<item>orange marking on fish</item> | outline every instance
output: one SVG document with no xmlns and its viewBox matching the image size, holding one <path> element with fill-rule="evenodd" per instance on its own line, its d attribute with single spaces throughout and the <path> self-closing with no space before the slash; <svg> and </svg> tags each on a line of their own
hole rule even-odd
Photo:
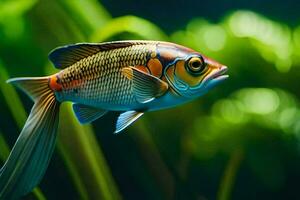
<svg viewBox="0 0 300 200">
<path fill-rule="evenodd" d="M 166 70 L 166 74 L 168 78 L 169 78 L 171 82 L 174 82 L 174 66 L 175 65 L 171 66 Z"/>
<path fill-rule="evenodd" d="M 68 90 L 78 88 L 82 85 L 83 81 L 84 80 L 73 79 L 75 80 L 72 80 L 68 83 L 63 86 L 64 89 Z"/>
<path fill-rule="evenodd" d="M 176 70 L 175 72 L 177 77 L 178 77 L 182 80 L 187 83 L 191 86 L 195 86 L 196 85 L 200 83 L 198 82 L 200 82 L 202 78 L 201 77 L 203 76 L 196 76 L 198 77 L 193 76 L 186 70 L 185 65 L 185 61 L 178 61 L 176 64 Z"/>
<path fill-rule="evenodd" d="M 174 66 L 172 66 L 168 68 L 166 72 L 166 74 L 167 74 L 170 81 L 173 82 L 174 82 Z M 180 96 L 178 92 L 176 92 L 174 88 L 170 85 L 168 86 L 170 86 L 169 89 L 172 94 L 176 96 Z M 163 76 L 161 79 L 167 83 L 168 83 L 168 81 L 166 77 L 167 76 Z"/>
<path fill-rule="evenodd" d="M 83 81 L 77 80 L 72 80 L 70 84 L 70 85 L 72 88 L 75 87 L 80 86 L 82 82 Z"/>
<path fill-rule="evenodd" d="M 151 74 L 159 78 L 161 77 L 162 73 L 162 65 L 160 61 L 156 58 L 152 58 L 154 59 L 150 59 L 147 64 L 147 65 L 151 72 Z"/>
<path fill-rule="evenodd" d="M 148 68 L 142 65 L 138 65 L 137 67 L 136 65 L 136 69 L 137 69 L 146 73 L 149 74 L 149 72 Z"/>
<path fill-rule="evenodd" d="M 56 74 L 51 76 L 50 75 L 49 82 L 49 87 L 54 91 L 60 91 L 62 90 L 62 86 L 59 82 L 59 80 Z"/>
</svg>

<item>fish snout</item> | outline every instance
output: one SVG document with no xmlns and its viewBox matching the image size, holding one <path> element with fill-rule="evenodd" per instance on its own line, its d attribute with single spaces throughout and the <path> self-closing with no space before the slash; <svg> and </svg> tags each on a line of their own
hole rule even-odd
<svg viewBox="0 0 300 200">
<path fill-rule="evenodd" d="M 227 73 L 228 67 L 224 65 L 222 65 L 218 63 L 218 65 L 217 66 L 213 66 L 211 72 L 204 78 L 203 83 L 207 89 L 211 89 L 211 88 L 225 80 L 230 76 L 226 74 L 225 75 L 226 71 Z"/>
</svg>

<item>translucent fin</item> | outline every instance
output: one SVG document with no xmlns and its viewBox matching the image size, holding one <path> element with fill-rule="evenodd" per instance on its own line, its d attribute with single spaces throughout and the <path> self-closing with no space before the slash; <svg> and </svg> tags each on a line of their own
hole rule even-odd
<svg viewBox="0 0 300 200">
<path fill-rule="evenodd" d="M 132 91 L 136 98 L 138 102 L 142 103 L 146 103 L 152 101 L 153 99 L 162 95 L 168 90 L 168 84 L 165 82 L 156 77 L 151 75 L 132 67 L 126 67 L 122 69 L 123 76 L 124 74 L 128 79 L 132 80 L 133 84 Z"/>
<path fill-rule="evenodd" d="M 0 199 L 18 199 L 31 191 L 34 187 L 38 185 L 46 170 L 54 150 L 57 133 L 59 109 L 59 102 L 57 102 L 53 93 L 48 86 L 48 77 L 43 78 L 22 78 L 10 79 L 9 82 L 17 86 L 30 95 L 36 101 L 27 120 L 10 154 L 0 172 Z"/>
<path fill-rule="evenodd" d="M 51 91 L 48 85 L 49 81 L 48 77 L 24 77 L 20 78 L 14 78 L 7 80 L 7 83 L 14 85 L 20 89 L 25 93 L 34 101 L 35 101 L 42 96 L 44 96 L 46 92 L 49 93 L 51 93 Z"/>
<path fill-rule="evenodd" d="M 79 122 L 82 124 L 90 123 L 101 117 L 107 113 L 108 111 L 84 105 L 75 103 L 73 105 L 73 109 L 76 116 Z"/>
<path fill-rule="evenodd" d="M 100 51 L 107 51 L 107 50 L 119 48 L 126 47 L 130 46 L 134 44 L 133 42 L 119 41 L 121 42 L 116 42 L 98 43 L 100 44 L 92 43 L 81 43 L 59 47 L 50 52 L 49 56 L 49 60 L 53 63 L 56 68 L 62 69 L 70 66 L 80 60 L 87 57 L 95 54 L 99 52 Z"/>
<path fill-rule="evenodd" d="M 126 111 L 128 112 L 121 113 L 117 120 L 116 127 L 116 129 L 114 133 L 116 134 L 123 130 L 134 122 L 145 113 L 141 112 L 133 111 Z"/>
</svg>

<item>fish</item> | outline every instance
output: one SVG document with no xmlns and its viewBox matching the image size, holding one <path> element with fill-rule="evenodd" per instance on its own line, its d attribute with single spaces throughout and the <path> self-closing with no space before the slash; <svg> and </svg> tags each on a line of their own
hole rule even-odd
<svg viewBox="0 0 300 200">
<path fill-rule="evenodd" d="M 174 107 L 202 96 L 215 86 L 229 77 L 225 74 L 228 67 L 192 49 L 174 43 L 158 41 L 136 41 L 128 40 L 99 43 L 80 43 L 59 47 L 49 53 L 49 59 L 60 72 L 44 77 L 25 77 L 9 79 L 7 82 L 14 85 L 22 90 L 34 101 L 34 105 L 24 126 L 8 158 L 0 171 L 0 199 L 16 199 L 30 192 L 41 180 L 47 168 L 54 150 L 59 120 L 59 109 L 62 102 L 73 102 L 73 110 L 78 121 L 82 124 L 90 123 L 110 112 L 120 112 L 115 125 L 115 133 L 119 133 L 138 119 L 146 112 Z"/>
</svg>

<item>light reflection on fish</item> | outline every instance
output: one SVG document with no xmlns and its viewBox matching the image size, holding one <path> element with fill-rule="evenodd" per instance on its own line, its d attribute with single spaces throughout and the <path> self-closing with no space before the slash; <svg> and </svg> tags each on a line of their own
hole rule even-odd
<svg viewBox="0 0 300 200">
<path fill-rule="evenodd" d="M 74 102 L 73 107 L 76 116 L 81 123 L 89 123 L 99 118 L 110 111 L 121 111 L 115 126 L 115 133 L 118 133 L 142 116 L 144 112 L 172 107 L 194 99 L 204 94 L 214 86 L 227 78 L 226 72 L 227 67 L 216 62 L 193 50 L 173 43 L 150 41 L 119 41 L 97 44 L 89 43 L 75 44 L 57 48 L 49 54 L 49 58 L 60 72 L 50 76 L 38 78 L 15 78 L 8 81 L 20 88 L 30 96 L 35 102 L 31 112 L 21 133 L 8 159 L 0 172 L 0 199 L 7 198 L 17 198 L 31 191 L 40 181 L 47 167 L 53 151 L 57 132 L 59 107 L 61 102 L 68 101 Z"/>
</svg>

